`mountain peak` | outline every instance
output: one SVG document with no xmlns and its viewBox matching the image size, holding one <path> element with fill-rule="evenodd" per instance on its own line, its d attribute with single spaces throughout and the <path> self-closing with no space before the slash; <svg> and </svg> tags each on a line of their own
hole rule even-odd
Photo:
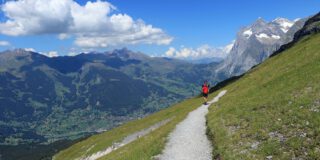
<svg viewBox="0 0 320 160">
<path fill-rule="evenodd" d="M 254 30 L 258 29 L 258 30 L 262 28 L 265 28 L 268 23 L 261 17 L 260 17 L 249 27 Z"/>
<path fill-rule="evenodd" d="M 259 24 L 259 25 L 263 24 L 267 24 L 267 22 L 261 17 L 260 17 L 252 24 L 255 25 Z"/>
<path fill-rule="evenodd" d="M 117 49 L 116 49 L 112 51 L 107 52 L 105 53 L 111 56 L 114 56 L 125 59 L 146 59 L 151 58 L 143 53 L 139 52 L 135 52 L 131 50 L 127 49 L 129 48 L 123 47 L 125 48 Z"/>
<path fill-rule="evenodd" d="M 11 50 L 7 50 L 0 53 L 0 54 L 4 54 L 12 56 L 22 56 L 31 55 L 32 53 L 36 53 L 35 52 L 24 50 L 26 49 L 19 48 L 17 49 Z"/>
<path fill-rule="evenodd" d="M 285 18 L 281 17 L 278 17 L 271 22 L 291 22 L 291 21 Z"/>
<path fill-rule="evenodd" d="M 288 32 L 289 29 L 293 26 L 295 22 L 289 20 L 285 18 L 283 18 L 279 17 L 275 19 L 271 22 L 274 23 L 280 26 L 282 31 L 285 33 Z"/>
<path fill-rule="evenodd" d="M 125 53 L 130 52 L 132 51 L 127 48 L 128 47 L 123 47 L 123 48 L 113 50 L 113 52 L 118 52 Z"/>
</svg>

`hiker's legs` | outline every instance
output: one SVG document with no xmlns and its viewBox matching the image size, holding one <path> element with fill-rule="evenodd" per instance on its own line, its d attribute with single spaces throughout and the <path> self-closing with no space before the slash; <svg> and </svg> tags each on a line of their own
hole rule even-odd
<svg viewBox="0 0 320 160">
<path fill-rule="evenodd" d="M 207 104 L 207 101 L 208 95 L 206 94 L 203 95 L 204 100 L 204 104 Z"/>
<path fill-rule="evenodd" d="M 204 97 L 204 102 L 206 105 L 207 101 L 207 97 Z"/>
</svg>

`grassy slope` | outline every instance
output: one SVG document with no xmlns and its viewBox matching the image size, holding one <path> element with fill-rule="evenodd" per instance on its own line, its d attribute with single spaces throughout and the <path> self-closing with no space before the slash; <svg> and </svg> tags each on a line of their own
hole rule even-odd
<svg viewBox="0 0 320 160">
<path fill-rule="evenodd" d="M 130 159 L 135 160 L 149 159 L 153 156 L 161 153 L 165 143 L 166 138 L 171 131 L 175 128 L 176 124 L 183 120 L 189 112 L 201 105 L 202 99 L 200 98 L 192 98 L 177 104 L 173 106 L 151 115 L 141 119 L 133 121 L 111 130 L 91 137 L 72 146 L 67 149 L 62 151 L 55 155 L 54 159 L 59 160 L 69 160 L 78 158 L 83 156 L 87 156 L 97 152 L 111 146 L 113 142 L 116 142 L 121 140 L 126 136 L 137 131 L 139 131 L 152 125 L 163 120 L 174 117 L 170 122 L 163 126 L 152 132 L 148 135 L 137 140 L 113 152 L 102 158 L 103 159 Z"/>
<path fill-rule="evenodd" d="M 318 82 L 320 78 L 320 35 L 316 35 L 311 37 L 306 38 L 297 45 L 283 53 L 268 60 L 264 63 L 251 71 L 238 81 L 226 87 L 228 92 L 215 106 L 210 108 L 210 112 L 208 116 L 208 121 L 209 131 L 214 134 L 215 153 L 220 154 L 225 159 L 263 159 L 267 156 L 272 155 L 274 159 L 289 159 L 294 155 L 302 157 L 304 156 L 316 158 L 320 156 L 320 113 L 315 111 L 316 109 L 320 110 L 320 91 L 320 86 Z M 156 123 L 165 119 L 175 117 L 171 122 L 163 126 L 146 136 L 141 138 L 126 146 L 115 151 L 100 159 L 150 159 L 151 157 L 160 153 L 164 146 L 166 138 L 171 131 L 175 128 L 176 124 L 183 120 L 188 113 L 200 105 L 202 99 L 198 98 L 187 100 L 169 108 L 139 120 L 133 121 L 109 131 L 91 137 L 84 141 L 80 142 L 61 152 L 56 155 L 54 159 L 73 159 L 78 158 L 84 155 L 90 155 L 109 146 L 114 142 L 119 141 L 126 136 Z M 257 150 L 253 146 L 258 141 Z"/>
<path fill-rule="evenodd" d="M 320 34 L 305 37 L 293 47 L 278 55 L 267 60 L 262 64 L 250 71 L 246 75 L 236 82 L 224 88 L 228 90 L 227 94 L 216 104 L 210 108 L 210 111 L 207 117 L 208 123 L 208 131 L 212 135 L 216 155 L 220 154 L 223 159 L 264 159 L 268 156 L 273 156 L 273 159 L 290 159 L 294 157 L 298 157 L 306 159 L 316 159 L 320 157 L 320 56 Z"/>
</svg>

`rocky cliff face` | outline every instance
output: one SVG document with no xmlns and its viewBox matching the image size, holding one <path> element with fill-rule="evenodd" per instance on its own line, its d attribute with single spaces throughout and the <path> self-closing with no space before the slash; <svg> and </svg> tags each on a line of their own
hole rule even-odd
<svg viewBox="0 0 320 160">
<path fill-rule="evenodd" d="M 255 65 L 259 64 L 263 61 L 268 57 L 282 45 L 290 42 L 293 38 L 295 32 L 302 28 L 302 27 L 306 19 L 295 20 L 297 21 L 292 21 L 282 18 L 278 18 L 270 22 L 267 22 L 261 18 L 259 19 L 249 26 L 242 28 L 238 33 L 236 39 L 228 57 L 218 66 L 215 72 L 215 79 L 224 79 L 233 76 L 239 75 L 245 72 Z"/>
<path fill-rule="evenodd" d="M 270 56 L 272 56 L 276 55 L 287 49 L 291 47 L 298 41 L 308 35 L 315 34 L 320 32 L 320 11 L 319 13 L 313 16 L 307 20 L 303 22 L 304 23 L 298 22 L 304 27 L 301 27 L 301 29 L 296 31 L 291 37 L 291 39 L 290 43 L 288 43 L 282 46 L 275 52 Z"/>
</svg>

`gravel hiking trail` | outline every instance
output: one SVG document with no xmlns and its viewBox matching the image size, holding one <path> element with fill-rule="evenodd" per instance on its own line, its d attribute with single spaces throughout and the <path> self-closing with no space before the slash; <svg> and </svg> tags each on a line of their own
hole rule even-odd
<svg viewBox="0 0 320 160">
<path fill-rule="evenodd" d="M 228 91 L 224 90 L 219 93 L 215 98 L 208 103 L 208 105 L 203 105 L 188 114 L 187 118 L 185 119 L 177 125 L 174 131 L 169 134 L 168 140 L 163 151 L 161 155 L 154 157 L 154 159 L 165 160 L 212 160 L 212 146 L 206 134 L 206 119 L 205 117 L 208 112 L 208 107 L 212 104 L 218 101 L 220 97 L 221 97 Z"/>
</svg>

